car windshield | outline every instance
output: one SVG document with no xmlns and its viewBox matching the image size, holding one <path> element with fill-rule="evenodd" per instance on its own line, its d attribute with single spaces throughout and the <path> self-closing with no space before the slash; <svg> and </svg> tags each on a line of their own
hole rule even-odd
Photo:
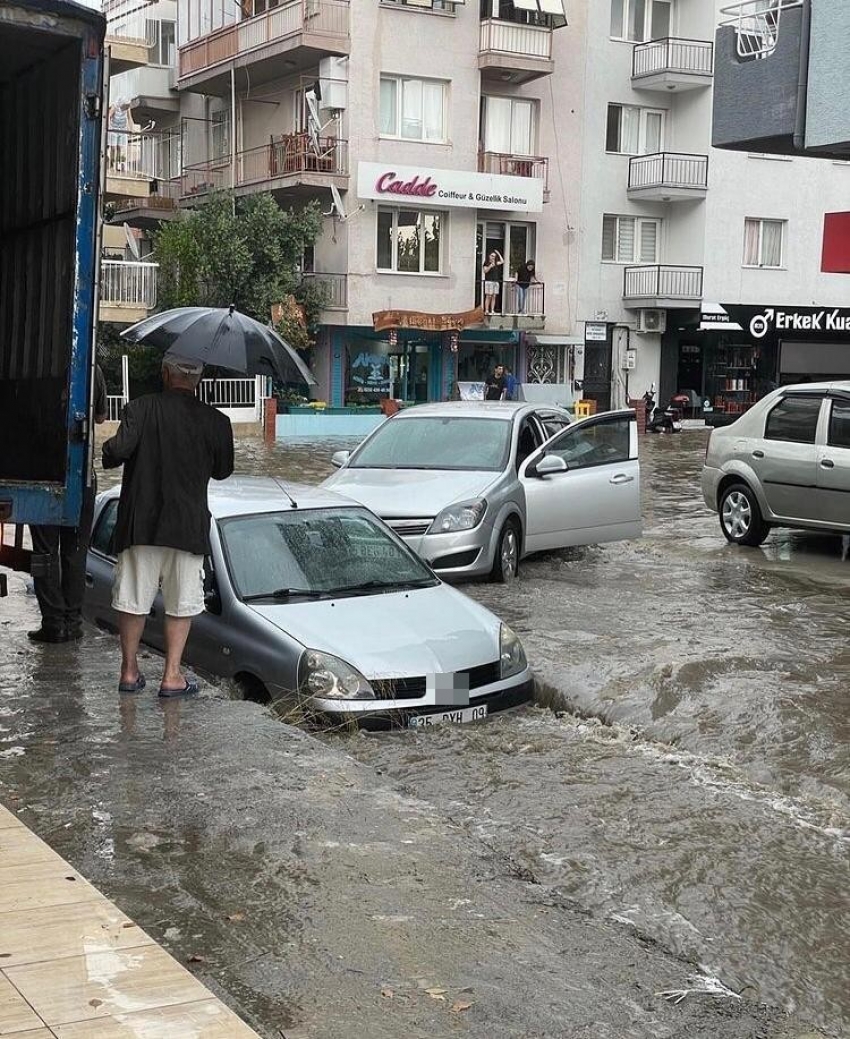
<svg viewBox="0 0 850 1039">
<path fill-rule="evenodd" d="M 510 420 L 487 418 L 444 416 L 398 418 L 383 424 L 351 461 L 350 468 L 405 469 L 427 469 L 469 471 L 501 471 L 507 463 L 512 425 Z"/>
<path fill-rule="evenodd" d="M 218 526 L 232 582 L 237 593 L 244 600 L 302 601 L 306 598 L 321 598 L 335 595 L 378 593 L 385 590 L 434 585 L 438 581 L 422 562 L 366 511 L 350 509 L 294 510 L 234 517 L 219 521 Z"/>
</svg>

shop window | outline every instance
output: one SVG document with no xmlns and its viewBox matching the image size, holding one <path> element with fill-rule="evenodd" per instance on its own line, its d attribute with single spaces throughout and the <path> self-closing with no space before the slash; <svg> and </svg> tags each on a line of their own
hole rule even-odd
<svg viewBox="0 0 850 1039">
<path fill-rule="evenodd" d="M 807 444 L 814 444 L 816 440 L 816 433 L 822 398 L 817 396 L 789 396 L 781 400 L 771 411 L 766 422 L 765 439 Z"/>
<path fill-rule="evenodd" d="M 611 11 L 610 34 L 612 38 L 637 43 L 668 38 L 671 34 L 672 16 L 672 0 L 611 0 Z"/>
<path fill-rule="evenodd" d="M 839 401 L 833 401 L 830 421 L 828 442 L 830 446 L 839 448 L 850 449 L 850 405 Z"/>
<path fill-rule="evenodd" d="M 383 271 L 419 274 L 439 274 L 442 268 L 442 237 L 445 214 L 433 211 L 400 209 L 380 207 L 378 211 L 377 228 L 377 269 Z"/>
<path fill-rule="evenodd" d="M 658 246 L 660 234 L 660 220 L 654 219 L 606 215 L 603 217 L 602 260 L 606 262 L 654 264 L 658 262 Z"/>
<path fill-rule="evenodd" d="M 446 124 L 446 111 L 447 83 L 439 80 L 430 80 L 382 75 L 380 83 L 380 132 L 382 136 L 429 142 L 442 142 L 447 139 Z"/>
<path fill-rule="evenodd" d="M 606 151 L 631 155 L 642 155 L 658 153 L 663 150 L 664 125 L 665 111 L 618 104 L 609 104 L 607 114 Z"/>
<path fill-rule="evenodd" d="M 785 221 L 749 218 L 745 219 L 743 267 L 771 268 L 776 269 L 783 267 L 783 258 Z"/>
</svg>

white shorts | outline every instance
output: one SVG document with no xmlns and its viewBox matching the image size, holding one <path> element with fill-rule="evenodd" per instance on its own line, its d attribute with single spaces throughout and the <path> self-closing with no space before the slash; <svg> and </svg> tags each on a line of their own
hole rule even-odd
<svg viewBox="0 0 850 1039">
<path fill-rule="evenodd" d="M 202 613 L 204 608 L 203 581 L 203 557 L 172 548 L 156 546 L 132 546 L 119 554 L 113 584 L 112 606 L 114 610 L 133 615 L 146 616 L 151 610 L 158 591 L 162 591 L 165 614 L 174 617 L 191 617 Z"/>
<path fill-rule="evenodd" d="M 499 287 L 499 283 L 495 281 L 489 281 L 485 281 L 484 291 L 485 289 L 485 295 L 494 295 L 498 293 Z"/>
</svg>

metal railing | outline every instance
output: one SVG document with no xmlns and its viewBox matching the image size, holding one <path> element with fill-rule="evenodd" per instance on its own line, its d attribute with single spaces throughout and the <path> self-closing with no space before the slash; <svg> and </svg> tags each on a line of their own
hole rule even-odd
<svg viewBox="0 0 850 1039">
<path fill-rule="evenodd" d="M 152 308 L 156 305 L 158 264 L 153 262 L 110 260 L 103 259 L 101 263 L 101 275 L 100 296 L 101 304 L 109 306 L 126 306 Z"/>
<path fill-rule="evenodd" d="M 625 299 L 646 298 L 663 298 L 689 300 L 702 299 L 703 275 L 703 268 L 674 265 L 641 265 L 625 267 L 624 272 L 624 288 L 623 295 Z"/>
<path fill-rule="evenodd" d="M 145 9 L 145 5 L 139 5 L 132 10 L 122 14 L 118 8 L 112 13 L 107 9 L 107 28 L 106 33 L 107 39 L 112 38 L 135 43 L 142 43 L 149 48 L 155 41 L 153 37 L 152 27 L 153 23 L 150 18 L 150 11 Z"/>
<path fill-rule="evenodd" d="M 487 317 L 491 314 L 499 316 L 529 316 L 540 317 L 545 316 L 545 284 L 541 282 L 533 282 L 524 289 L 513 280 L 506 280 L 499 283 L 499 290 L 496 294 L 491 312 L 489 298 L 486 294 L 486 278 L 480 285 L 482 303 Z"/>
<path fill-rule="evenodd" d="M 116 422 L 120 421 L 123 408 L 126 402 L 122 395 L 107 395 L 107 420 L 111 422 Z"/>
<path fill-rule="evenodd" d="M 107 148 L 106 155 L 108 176 L 113 177 L 141 178 L 152 179 L 163 177 L 163 167 L 170 153 L 165 145 L 163 134 L 139 134 L 112 127 L 107 130 Z"/>
<path fill-rule="evenodd" d="M 221 28 L 179 48 L 179 76 L 185 77 L 269 44 L 303 33 L 309 33 L 346 38 L 349 34 L 349 0 L 284 0 L 279 6 L 270 11 Z"/>
<path fill-rule="evenodd" d="M 640 156 L 630 158 L 628 186 L 630 190 L 656 187 L 700 190 L 708 187 L 708 156 L 667 152 Z"/>
<path fill-rule="evenodd" d="M 236 156 L 236 185 L 233 184 L 233 165 L 230 157 L 224 157 L 184 167 L 181 179 L 181 194 L 185 197 L 223 189 L 267 182 L 280 178 L 305 174 L 322 174 L 343 175 L 347 173 L 347 141 L 339 138 L 319 138 L 319 151 L 314 151 L 309 135 L 298 133 L 284 136 L 268 144 L 238 152 Z"/>
<path fill-rule="evenodd" d="M 714 46 L 712 42 L 673 38 L 666 38 L 635 45 L 633 55 L 632 78 L 638 78 L 665 72 L 694 75 L 709 76 L 713 75 L 713 64 Z"/>
<path fill-rule="evenodd" d="M 493 18 L 481 21 L 479 49 L 481 53 L 496 53 L 526 58 L 534 58 L 544 60 L 552 60 L 552 46 L 553 30 L 548 27 L 524 25 Z"/>
<path fill-rule="evenodd" d="M 734 3 L 721 9 L 722 18 L 721 25 L 730 25 L 736 28 L 737 53 L 740 58 L 745 59 L 765 58 L 772 54 L 778 45 L 781 26 L 781 18 L 784 11 L 803 6 L 803 0 L 745 0 L 745 2 Z"/>
<path fill-rule="evenodd" d="M 325 299 L 322 305 L 322 310 L 346 310 L 348 305 L 347 292 L 347 275 L 318 272 L 304 272 L 302 276 L 303 280 L 314 282 L 323 288 L 325 293 Z"/>
<path fill-rule="evenodd" d="M 548 158 L 518 155 L 488 151 L 480 151 L 478 159 L 478 170 L 483 173 L 516 176 L 538 179 L 544 181 L 544 190 L 548 183 Z"/>
</svg>

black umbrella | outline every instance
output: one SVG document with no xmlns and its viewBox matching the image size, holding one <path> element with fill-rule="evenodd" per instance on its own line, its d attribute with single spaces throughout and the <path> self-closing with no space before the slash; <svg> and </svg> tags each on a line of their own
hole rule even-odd
<svg viewBox="0 0 850 1039">
<path fill-rule="evenodd" d="M 141 321 L 120 333 L 129 341 L 155 347 L 168 354 L 249 375 L 271 375 L 281 380 L 316 384 L 316 379 L 294 349 L 272 328 L 230 308 L 184 307 L 157 314 Z"/>
</svg>

